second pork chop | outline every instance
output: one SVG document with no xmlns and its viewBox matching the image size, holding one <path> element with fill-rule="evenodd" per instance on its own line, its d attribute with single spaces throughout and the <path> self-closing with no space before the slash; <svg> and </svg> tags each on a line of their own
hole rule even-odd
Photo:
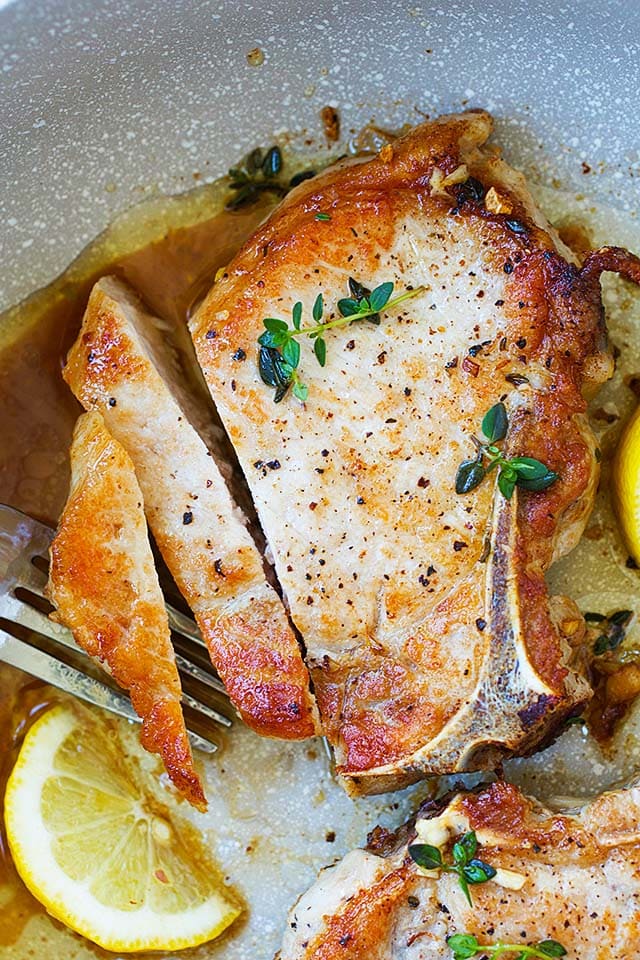
<svg viewBox="0 0 640 960">
<path fill-rule="evenodd" d="M 639 273 L 637 263 L 611 251 L 591 255 L 583 270 L 534 207 L 521 177 L 481 147 L 491 131 L 491 118 L 480 111 L 423 124 L 368 161 L 345 161 L 295 189 L 229 265 L 191 322 L 196 351 L 215 402 L 244 469 L 294 622 L 303 636 L 325 731 L 336 752 L 339 770 L 354 791 L 375 792 L 404 784 L 422 775 L 489 766 L 506 753 L 530 751 L 590 695 L 589 685 L 573 666 L 565 638 L 579 627 L 580 615 L 568 604 L 550 604 L 543 576 L 549 565 L 577 542 L 589 512 L 597 478 L 595 444 L 586 419 L 583 391 L 610 376 L 598 276 L 603 268 Z M 503 456 L 536 459 L 545 483 L 514 486 L 514 477 L 491 470 L 468 492 L 456 492 L 456 479 L 462 461 L 474 461 L 481 422 L 491 409 Z M 347 320 L 369 306 L 372 320 Z"/>
</svg>

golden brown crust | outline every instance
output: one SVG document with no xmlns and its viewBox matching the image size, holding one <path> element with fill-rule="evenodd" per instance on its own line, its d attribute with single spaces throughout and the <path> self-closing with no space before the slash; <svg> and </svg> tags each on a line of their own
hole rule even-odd
<svg viewBox="0 0 640 960">
<path fill-rule="evenodd" d="M 57 610 L 57 618 L 71 629 L 78 644 L 95 658 L 106 664 L 115 680 L 130 693 L 132 704 L 142 720 L 142 743 L 145 748 L 160 755 L 174 784 L 197 808 L 207 807 L 203 789 L 194 767 L 181 707 L 181 688 L 170 638 L 168 622 L 148 540 L 140 490 L 130 458 L 118 443 L 109 436 L 98 413 L 82 414 L 76 426 L 71 451 L 72 487 L 51 548 L 49 595 Z"/>
<path fill-rule="evenodd" d="M 345 161 L 295 189 L 235 257 L 192 321 L 194 342 L 213 397 L 243 464 L 294 620 L 304 639 L 325 730 L 337 753 L 338 770 L 362 791 L 401 785 L 425 773 L 494 765 L 504 753 L 530 751 L 589 696 L 588 683 L 569 666 L 570 654 L 550 616 L 545 571 L 576 542 L 588 514 L 597 479 L 593 438 L 586 423 L 583 390 L 611 374 L 597 274 L 602 269 L 632 270 L 629 258 L 591 255 L 582 268 L 535 208 L 520 176 L 480 148 L 492 126 L 487 113 L 473 112 L 417 127 L 372 161 Z M 426 292 L 375 331 L 365 325 L 332 331 L 326 368 L 320 370 L 305 353 L 304 378 L 311 388 L 304 407 L 289 395 L 279 408 L 249 363 L 239 373 L 230 358 L 238 348 L 254 358 L 264 316 L 287 317 L 295 300 L 302 300 L 306 315 L 320 290 L 330 311 L 348 275 L 372 285 L 383 280 L 426 288 Z M 451 495 L 456 466 L 473 452 L 469 435 L 478 431 L 483 413 L 502 398 L 510 413 L 509 454 L 537 457 L 561 475 L 544 493 L 520 492 L 509 510 L 487 482 L 461 502 Z M 275 457 L 282 463 L 276 477 L 259 477 L 251 469 L 252 459 Z M 490 561 L 485 563 L 485 537 L 495 530 Z M 420 457 L 423 473 L 415 478 L 412 461 Z M 330 223 L 317 223 L 317 212 L 329 213 Z"/>
<path fill-rule="evenodd" d="M 450 960 L 452 952 L 446 941 L 453 933 L 475 934 L 480 944 L 512 943 L 529 944 L 552 938 L 563 944 L 568 956 L 588 960 L 632 960 L 640 937 L 640 841 L 637 824 L 639 792 L 637 787 L 602 796 L 575 815 L 554 814 L 524 796 L 511 784 L 498 782 L 472 793 L 460 793 L 437 805 L 429 802 L 420 811 L 417 819 L 364 851 L 352 851 L 343 861 L 325 871 L 291 911 L 280 960 L 326 960 L 344 956 L 350 960 L 427 960 Z M 443 859 L 451 863 L 453 843 L 465 832 L 475 830 L 478 846 L 477 856 L 497 869 L 512 873 L 471 887 L 472 907 L 467 903 L 454 876 L 442 872 L 422 873 L 408 853 L 409 844 L 424 842 L 421 832 L 433 817 L 441 817 L 438 833 L 444 828 Z"/>
<path fill-rule="evenodd" d="M 193 611 L 214 662 L 234 704 L 247 724 L 261 735 L 297 740 L 317 734 L 316 711 L 303 658 L 279 596 L 266 580 L 262 560 L 231 499 L 225 481 L 183 408 L 180 385 L 167 382 L 173 371 L 161 368 L 161 361 L 151 350 L 161 351 L 163 345 L 154 345 L 156 319 L 150 317 L 131 289 L 113 278 L 103 278 L 93 289 L 79 335 L 68 356 L 63 376 L 84 408 L 100 410 L 114 436 L 122 443 L 132 458 L 144 496 L 146 514 L 156 542 L 180 590 Z"/>
</svg>

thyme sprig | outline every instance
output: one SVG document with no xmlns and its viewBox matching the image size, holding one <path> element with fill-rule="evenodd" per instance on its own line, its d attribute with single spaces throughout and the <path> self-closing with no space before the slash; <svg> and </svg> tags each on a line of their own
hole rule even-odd
<svg viewBox="0 0 640 960">
<path fill-rule="evenodd" d="M 447 938 L 447 944 L 453 952 L 454 960 L 469 960 L 481 953 L 483 957 L 499 957 L 506 954 L 516 954 L 511 960 L 528 960 L 528 958 L 540 958 L 544 960 L 566 956 L 567 951 L 562 944 L 555 940 L 550 939 L 527 945 L 505 943 L 501 941 L 490 945 L 481 945 L 474 935 L 463 933 L 453 935 Z"/>
<path fill-rule="evenodd" d="M 595 612 L 588 612 L 583 615 L 585 620 L 599 630 L 599 634 L 593 643 L 593 652 L 595 656 L 600 656 L 619 647 L 625 639 L 627 629 L 633 617 L 633 610 L 620 610 L 606 616 Z"/>
<path fill-rule="evenodd" d="M 416 864 L 424 869 L 456 874 L 458 878 L 458 882 L 470 906 L 473 906 L 469 885 L 481 884 L 490 880 L 497 874 L 495 868 L 476 857 L 478 843 L 475 831 L 471 831 L 464 834 L 452 847 L 452 862 L 448 863 L 444 861 L 441 851 L 438 847 L 422 843 L 413 844 L 408 847 L 409 855 Z"/>
<path fill-rule="evenodd" d="M 523 457 L 505 458 L 497 444 L 506 437 L 509 426 L 508 416 L 504 403 L 498 402 L 484 416 L 481 429 L 485 439 L 485 443 L 472 435 L 477 452 L 475 459 L 464 460 L 458 468 L 455 480 L 456 493 L 465 494 L 476 488 L 492 470 L 498 469 L 498 487 L 505 498 L 510 499 L 516 486 L 529 491 L 541 491 L 553 484 L 559 477 L 557 473 L 551 470 L 543 463 L 535 458 Z"/>
<path fill-rule="evenodd" d="M 279 197 L 283 197 L 294 187 L 305 180 L 316 176 L 316 170 L 299 171 L 287 181 L 283 175 L 284 161 L 280 148 L 275 145 L 265 150 L 256 147 L 239 163 L 228 170 L 229 185 L 234 194 L 225 205 L 227 210 L 236 210 L 250 205 L 257 201 L 260 194 L 266 192 L 274 194 Z M 325 219 L 318 215 L 316 219 Z"/>
<path fill-rule="evenodd" d="M 226 209 L 235 210 L 248 205 L 256 201 L 259 194 L 264 191 L 274 193 L 279 196 L 284 196 L 288 190 L 278 179 L 283 163 L 281 152 L 279 146 L 273 146 L 266 151 L 257 148 L 250 152 L 238 166 L 232 168 L 227 172 L 230 179 L 230 187 L 236 194 L 227 202 Z"/>
<path fill-rule="evenodd" d="M 298 370 L 301 358 L 301 348 L 297 338 L 308 337 L 313 341 L 313 352 L 320 366 L 325 367 L 327 354 L 326 331 L 365 319 L 376 324 L 380 324 L 380 313 L 383 309 L 388 311 L 423 292 L 424 287 L 412 288 L 391 299 L 394 287 L 393 282 L 385 282 L 371 291 L 350 277 L 349 282 L 350 297 L 341 299 L 337 303 L 338 316 L 322 321 L 325 309 L 323 294 L 319 293 L 313 304 L 312 313 L 313 325 L 302 326 L 303 304 L 297 301 L 292 308 L 291 327 L 286 320 L 272 317 L 263 319 L 265 330 L 258 339 L 260 348 L 258 358 L 259 372 L 264 383 L 275 388 L 274 399 L 276 403 L 281 401 L 291 385 L 296 397 L 304 402 L 308 396 L 308 386 L 301 381 Z"/>
</svg>

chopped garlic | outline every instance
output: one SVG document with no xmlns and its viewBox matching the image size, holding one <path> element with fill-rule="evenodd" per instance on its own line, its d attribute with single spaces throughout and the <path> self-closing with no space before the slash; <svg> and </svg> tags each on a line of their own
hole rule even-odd
<svg viewBox="0 0 640 960">
<path fill-rule="evenodd" d="M 445 190 L 446 187 L 463 182 L 469 178 L 468 169 L 465 164 L 461 164 L 447 176 L 442 169 L 435 167 L 432 173 L 429 183 L 432 195 L 437 195 L 448 196 Z"/>
<path fill-rule="evenodd" d="M 429 819 L 421 819 L 416 822 L 416 832 L 420 841 L 441 848 L 451 836 L 467 832 L 469 828 L 469 823 L 466 817 L 449 809 L 437 817 Z"/>
<path fill-rule="evenodd" d="M 487 192 L 485 198 L 485 207 L 489 212 L 505 214 L 511 214 L 513 209 L 511 203 L 492 186 Z"/>
<path fill-rule="evenodd" d="M 526 882 L 528 876 L 510 870 L 497 867 L 495 876 L 492 878 L 494 882 L 506 889 L 515 890 L 520 890 Z"/>
</svg>

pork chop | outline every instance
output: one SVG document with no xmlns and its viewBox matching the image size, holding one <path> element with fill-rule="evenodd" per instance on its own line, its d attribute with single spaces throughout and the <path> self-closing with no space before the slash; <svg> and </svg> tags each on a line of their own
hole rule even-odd
<svg viewBox="0 0 640 960">
<path fill-rule="evenodd" d="M 100 410 L 110 431 L 131 455 L 143 494 L 148 521 L 163 558 L 193 612 L 214 663 L 233 702 L 247 724 L 260 734 L 288 739 L 302 739 L 314 735 L 316 711 L 300 649 L 278 594 L 266 579 L 262 558 L 247 528 L 245 518 L 233 501 L 222 471 L 227 469 L 214 458 L 215 436 L 192 404 L 161 321 L 148 313 L 132 290 L 114 277 L 104 277 L 94 286 L 77 340 L 69 353 L 63 376 L 84 408 Z M 200 434 L 207 437 L 209 450 Z"/>
<path fill-rule="evenodd" d="M 523 796 L 516 787 L 499 781 L 477 793 L 457 794 L 442 812 L 427 804 L 413 822 L 394 836 L 376 829 L 369 839 L 376 841 L 368 849 L 352 851 L 342 861 L 323 871 L 314 886 L 301 898 L 291 912 L 279 960 L 445 960 L 451 960 L 456 941 L 447 938 L 465 934 L 476 939 L 479 950 L 460 955 L 479 958 L 495 955 L 481 949 L 501 942 L 521 947 L 554 940 L 566 950 L 567 960 L 631 960 L 636 957 L 640 936 L 640 787 L 604 795 L 571 816 L 553 813 Z M 497 871 L 493 879 L 470 886 L 471 907 L 454 873 L 420 870 L 408 852 L 408 845 L 427 843 L 441 848 L 444 864 L 453 862 L 452 843 L 473 830 L 479 846 L 474 856 Z M 499 954 L 506 960 L 515 960 L 521 953 L 517 949 Z"/>
<path fill-rule="evenodd" d="M 581 620 L 576 610 L 558 623 L 550 605 L 544 575 L 550 564 L 576 544 L 589 514 L 598 474 L 594 440 L 585 416 L 583 392 L 609 377 L 612 366 L 606 347 L 598 273 L 614 266 L 639 277 L 638 263 L 613 250 L 592 254 L 582 269 L 533 204 L 522 177 L 483 146 L 492 127 L 485 112 L 474 111 L 421 125 L 370 159 L 344 161 L 295 188 L 228 266 L 191 321 L 192 337 L 211 393 L 245 473 L 290 611 L 303 640 L 325 731 L 335 750 L 338 770 L 352 792 L 380 792 L 429 774 L 494 766 L 504 754 L 530 751 L 591 694 L 564 638 Z M 475 458 L 474 440 L 486 412 L 502 403 L 509 424 L 503 455 L 534 458 L 560 479 L 537 493 L 518 485 L 509 500 L 496 484 L 497 469 L 468 493 L 455 492 L 460 462 Z M 348 320 L 373 290 L 382 306 L 370 322 Z M 283 326 L 302 350 L 283 353 Z M 321 318 L 324 347 L 312 349 Z"/>
<path fill-rule="evenodd" d="M 75 428 L 71 450 L 71 487 L 52 546 L 48 594 L 56 609 L 56 619 L 68 626 L 80 647 L 106 665 L 114 679 L 130 693 L 132 704 L 142 721 L 142 743 L 145 749 L 160 755 L 174 785 L 197 807 L 206 808 L 205 795 L 194 765 L 181 707 L 181 686 L 171 642 L 168 620 L 147 534 L 141 493 L 129 455 L 108 433 L 99 414 L 93 413 L 80 416 Z"/>
</svg>

